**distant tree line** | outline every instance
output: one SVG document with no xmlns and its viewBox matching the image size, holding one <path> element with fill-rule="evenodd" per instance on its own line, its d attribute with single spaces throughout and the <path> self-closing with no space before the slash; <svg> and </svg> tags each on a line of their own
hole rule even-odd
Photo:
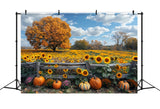
<svg viewBox="0 0 160 109">
<path fill-rule="evenodd" d="M 137 39 L 132 37 L 131 37 L 125 33 L 123 32 L 116 32 L 112 37 L 112 39 L 115 43 L 115 45 L 106 46 L 101 43 L 101 41 L 96 40 L 92 40 L 90 44 L 87 40 L 84 40 L 86 39 L 80 40 L 75 41 L 74 45 L 71 46 L 71 49 L 82 50 L 90 49 L 93 50 L 137 50 Z M 107 42 L 104 41 L 105 45 Z"/>
</svg>

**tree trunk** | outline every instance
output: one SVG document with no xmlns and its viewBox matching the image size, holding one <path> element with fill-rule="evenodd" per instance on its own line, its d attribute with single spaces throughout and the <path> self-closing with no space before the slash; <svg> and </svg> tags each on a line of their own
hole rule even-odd
<svg viewBox="0 0 160 109">
<path fill-rule="evenodd" d="M 55 52 L 56 51 L 56 47 L 52 48 L 53 51 Z"/>
</svg>

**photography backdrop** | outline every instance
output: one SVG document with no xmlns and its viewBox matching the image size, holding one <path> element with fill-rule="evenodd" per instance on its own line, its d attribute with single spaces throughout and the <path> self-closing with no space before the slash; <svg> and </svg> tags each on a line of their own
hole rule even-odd
<svg viewBox="0 0 160 109">
<path fill-rule="evenodd" d="M 8 37 L 3 37 L 9 44 L 6 45 L 6 41 L 2 41 L 0 44 L 1 46 L 1 50 L 6 52 L 0 54 L 1 57 L 11 57 L 10 62 L 6 61 L 6 58 L 1 58 L 1 61 L 3 61 L 3 67 L 1 70 L 1 77 L 0 81 L 1 87 L 5 85 L 11 80 L 15 79 L 15 37 L 15 11 L 22 12 L 26 9 L 30 12 L 57 12 L 58 8 L 63 12 L 83 12 L 87 11 L 90 12 L 94 12 L 97 8 L 98 12 L 103 12 L 107 11 L 116 12 L 114 11 L 122 12 L 126 11 L 130 12 L 134 10 L 138 12 L 144 11 L 144 70 L 145 74 L 144 75 L 145 79 L 149 81 L 156 86 L 159 87 L 159 78 L 160 74 L 156 71 L 159 66 L 159 58 L 154 59 L 150 57 L 159 57 L 160 54 L 158 50 L 159 48 L 158 44 L 160 38 L 156 35 L 159 34 L 159 26 L 160 22 L 159 21 L 160 17 L 158 13 L 159 11 L 159 0 L 149 1 L 142 1 L 136 0 L 132 1 L 124 0 L 118 1 L 120 0 L 106 1 L 102 0 L 96 1 L 89 1 L 84 0 L 80 1 L 70 0 L 66 1 L 62 0 L 51 2 L 51 4 L 49 0 L 39 2 L 37 6 L 37 1 L 29 0 L 26 2 L 19 0 L 10 0 L 1 2 L 1 14 L 7 17 L 1 17 L 0 19 L 3 21 L 7 20 L 10 25 L 6 25 L 6 22 L 2 22 L 0 28 L 2 30 L 0 35 L 6 36 L 6 32 Z M 156 90 L 145 90 L 138 92 L 138 94 L 96 94 L 73 94 L 75 95 L 65 94 L 60 95 L 58 94 L 40 94 L 36 95 L 28 94 L 20 94 L 20 92 L 15 90 L 8 90 L 6 89 L 1 91 L 0 95 L 1 107 L 12 108 L 22 109 L 21 108 L 27 109 L 31 107 L 36 108 L 44 109 L 45 108 L 49 108 L 54 105 L 34 105 L 41 103 L 43 97 L 43 104 L 50 104 L 49 101 L 54 102 L 56 108 L 65 108 L 71 103 L 74 105 L 69 107 L 72 109 L 75 108 L 81 102 L 87 102 L 82 105 L 88 108 L 94 108 L 92 109 L 102 108 L 106 107 L 106 102 L 108 108 L 118 108 L 123 109 L 122 102 L 123 104 L 125 100 L 125 106 L 131 109 L 139 108 L 159 108 L 159 92 Z M 5 73 L 7 68 L 9 73 Z M 98 104 L 96 105 L 87 105 L 89 104 Z M 25 104 L 29 101 L 29 105 Z M 133 103 L 138 104 L 133 106 Z M 8 66 L 11 66 L 9 70 Z M 17 102 L 19 103 L 17 107 Z"/>
<path fill-rule="evenodd" d="M 132 13 L 118 13 L 98 13 L 97 15 L 93 13 L 33 13 L 21 14 L 21 72 L 22 92 L 25 93 L 137 93 L 137 66 L 138 58 L 137 54 L 138 42 L 138 14 L 133 15 Z"/>
</svg>

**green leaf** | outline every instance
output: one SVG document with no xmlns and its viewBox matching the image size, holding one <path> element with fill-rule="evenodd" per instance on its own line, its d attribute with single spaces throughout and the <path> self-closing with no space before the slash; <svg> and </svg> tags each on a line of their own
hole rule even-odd
<svg viewBox="0 0 160 109">
<path fill-rule="evenodd" d="M 102 77 L 106 78 L 107 76 L 108 78 L 108 74 L 106 73 L 102 73 Z"/>
</svg>

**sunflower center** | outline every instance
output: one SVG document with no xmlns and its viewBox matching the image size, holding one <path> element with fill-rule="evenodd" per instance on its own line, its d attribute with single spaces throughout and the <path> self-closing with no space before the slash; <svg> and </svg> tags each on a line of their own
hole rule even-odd
<svg viewBox="0 0 160 109">
<path fill-rule="evenodd" d="M 87 71 L 85 71 L 82 73 L 86 75 L 87 73 Z"/>
<path fill-rule="evenodd" d="M 101 61 L 101 58 L 99 57 L 97 57 L 97 61 Z"/>
<path fill-rule="evenodd" d="M 109 59 L 107 58 L 106 57 L 105 62 L 109 62 Z"/>
<path fill-rule="evenodd" d="M 137 60 L 137 57 L 134 57 L 134 60 Z"/>
<path fill-rule="evenodd" d="M 119 73 L 118 76 L 121 76 Z"/>
<path fill-rule="evenodd" d="M 79 74 L 81 71 L 79 68 L 78 70 Z"/>
<path fill-rule="evenodd" d="M 86 59 L 90 58 L 88 57 L 90 56 L 85 56 Z"/>
</svg>

